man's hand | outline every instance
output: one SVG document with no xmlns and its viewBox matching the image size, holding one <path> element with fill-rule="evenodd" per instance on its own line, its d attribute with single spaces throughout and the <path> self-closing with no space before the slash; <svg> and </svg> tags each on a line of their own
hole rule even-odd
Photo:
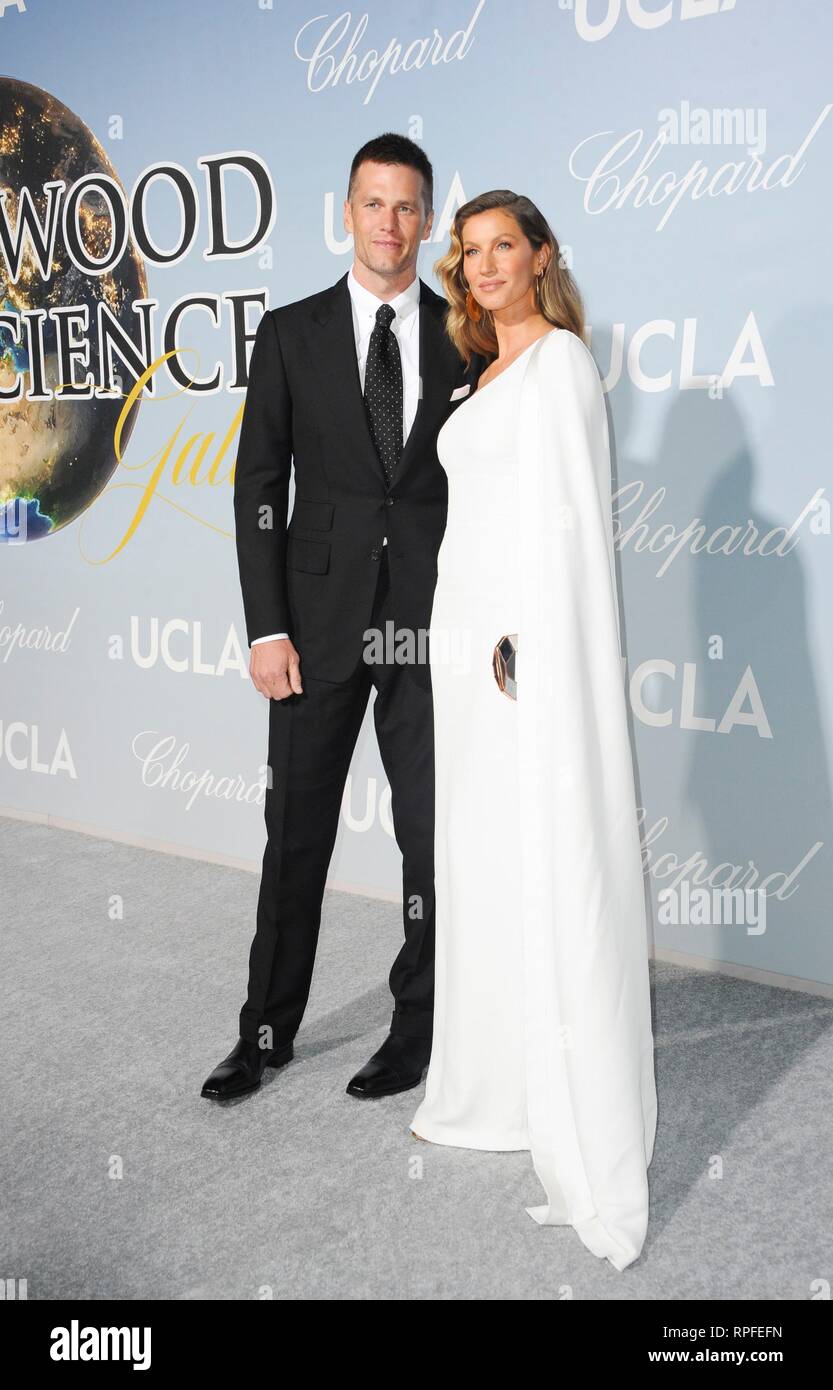
<svg viewBox="0 0 833 1390">
<path fill-rule="evenodd" d="M 294 694 L 302 693 L 299 655 L 289 638 L 255 644 L 251 649 L 250 676 L 257 690 L 268 699 L 282 699 Z"/>
</svg>

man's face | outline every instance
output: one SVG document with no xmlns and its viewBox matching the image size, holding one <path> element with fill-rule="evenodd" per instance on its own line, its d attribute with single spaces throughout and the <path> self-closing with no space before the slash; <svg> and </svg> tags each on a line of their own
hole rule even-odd
<svg viewBox="0 0 833 1390">
<path fill-rule="evenodd" d="M 419 243 L 430 238 L 433 210 L 426 217 L 422 200 L 423 182 L 421 173 L 409 167 L 364 161 L 357 170 L 351 202 L 344 202 L 344 226 L 353 235 L 355 258 L 377 275 L 394 278 L 416 265 Z"/>
</svg>

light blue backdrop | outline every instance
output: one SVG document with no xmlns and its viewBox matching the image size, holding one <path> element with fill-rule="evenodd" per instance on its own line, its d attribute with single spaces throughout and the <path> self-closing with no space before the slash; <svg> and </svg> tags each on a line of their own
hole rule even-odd
<svg viewBox="0 0 833 1390">
<path fill-rule="evenodd" d="M 833 6 L 810 0 L 680 0 L 560 5 L 543 0 L 371 3 L 349 10 L 253 0 L 150 0 L 115 10 L 109 0 L 30 0 L 24 13 L 7 6 L 0 21 L 4 72 L 50 92 L 86 122 L 130 191 L 143 169 L 171 161 L 188 172 L 200 195 L 200 224 L 192 250 L 173 267 L 146 266 L 159 326 L 176 300 L 198 293 L 220 296 L 220 325 L 192 313 L 180 338 L 201 351 L 201 371 L 233 372 L 227 293 L 266 291 L 273 306 L 333 284 L 352 262 L 340 215 L 351 157 L 369 137 L 392 128 L 422 142 L 435 168 L 435 240 L 422 248 L 419 273 L 438 289 L 431 265 L 447 247 L 449 219 L 460 202 L 487 188 L 510 187 L 536 200 L 568 251 L 587 306 L 592 349 L 607 385 L 613 430 L 625 632 L 647 865 L 652 892 L 680 880 L 719 885 L 751 864 L 768 889 L 765 927 L 655 924 L 657 947 L 833 984 L 830 914 L 831 544 L 827 509 L 829 380 L 833 341 L 829 263 Z M 175 484 L 166 466 L 138 526 L 123 545 L 162 448 L 179 431 L 227 433 L 243 397 L 233 390 L 187 399 L 167 383 L 143 405 L 124 462 L 89 512 L 55 535 L 24 546 L 0 546 L 0 805 L 136 839 L 259 864 L 265 832 L 257 788 L 266 754 L 267 705 L 234 666 L 213 675 L 230 632 L 246 651 L 233 542 L 231 486 Z M 331 880 L 394 895 L 400 866 L 390 826 L 386 783 L 368 721 L 355 758 Z M 269 167 L 277 215 L 263 247 L 247 257 L 207 262 L 207 210 L 201 157 L 248 150 Z M 242 779 L 248 801 L 174 787 L 173 769 Z M 160 186 L 148 201 L 155 240 L 169 245 L 179 228 L 172 197 Z M 182 666 L 135 660 L 130 637 L 135 624 L 140 652 L 173 619 L 172 653 Z M 243 179 L 232 185 L 230 235 L 243 236 L 253 211 Z M 20 647 L 22 635 L 70 626 L 63 651 Z M 48 770 L 62 745 L 72 766 Z M 141 761 L 162 740 L 162 763 Z"/>
</svg>

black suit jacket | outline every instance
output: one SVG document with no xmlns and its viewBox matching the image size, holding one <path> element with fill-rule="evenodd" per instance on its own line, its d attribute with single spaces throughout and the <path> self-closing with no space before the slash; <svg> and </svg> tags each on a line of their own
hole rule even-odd
<svg viewBox="0 0 833 1390">
<path fill-rule="evenodd" d="M 438 429 L 466 396 L 450 401 L 453 390 L 467 384 L 474 391 L 483 363 L 475 357 L 467 370 L 443 328 L 448 303 L 420 279 L 419 320 L 419 367 L 423 394 L 390 487 L 371 438 L 359 377 L 350 295 L 346 275 L 325 291 L 264 313 L 254 340 L 235 472 L 234 501 L 237 552 L 248 640 L 286 630 L 300 654 L 302 674 L 332 682 L 348 679 L 360 660 L 371 615 L 385 536 L 387 543 L 392 605 L 397 628 L 428 628 L 437 573 L 437 554 L 447 521 L 447 480 L 435 451 Z M 289 481 L 294 462 L 296 502 L 287 528 Z"/>
</svg>

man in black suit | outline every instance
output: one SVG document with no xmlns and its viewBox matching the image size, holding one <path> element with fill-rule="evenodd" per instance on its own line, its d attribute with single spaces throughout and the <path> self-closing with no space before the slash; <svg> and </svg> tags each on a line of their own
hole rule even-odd
<svg viewBox="0 0 833 1390">
<path fill-rule="evenodd" d="M 267 833 L 246 1003 L 240 1012 L 238 1044 L 204 1083 L 202 1095 L 221 1100 L 258 1088 L 265 1068 L 289 1062 L 309 994 L 325 886 L 347 774 L 372 687 L 377 741 L 391 788 L 395 835 L 403 857 L 403 943 L 389 975 L 394 1004 L 388 1038 L 348 1085 L 348 1094 L 365 1098 L 391 1094 L 419 1084 L 431 1054 L 434 980 L 434 747 L 430 670 L 417 638 L 428 630 L 447 506 L 447 480 L 436 453 L 436 436 L 450 413 L 476 384 L 474 360 L 467 373 L 444 328 L 447 302 L 416 276 L 419 244 L 429 239 L 433 220 L 432 166 L 421 148 L 405 137 L 387 133 L 367 143 L 354 157 L 344 209 L 344 226 L 355 238 L 351 271 L 323 292 L 264 313 L 255 336 L 236 467 L 234 499 L 237 551 L 254 685 L 270 701 L 269 766 L 265 812 Z M 364 635 L 393 621 L 393 633 L 412 632 L 417 661 L 407 664 L 371 659 Z M 294 460 L 296 496 L 287 530 L 288 487 Z"/>
</svg>

